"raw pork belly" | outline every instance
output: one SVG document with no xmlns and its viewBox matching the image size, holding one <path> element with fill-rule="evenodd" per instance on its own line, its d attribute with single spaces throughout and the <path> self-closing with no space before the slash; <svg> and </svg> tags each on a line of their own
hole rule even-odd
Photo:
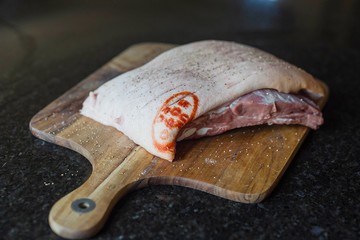
<svg viewBox="0 0 360 240">
<path fill-rule="evenodd" d="M 305 90 L 313 96 L 324 97 L 324 89 L 322 83 L 306 72 L 270 54 L 255 48 L 232 42 L 207 40 L 176 47 L 161 54 L 145 65 L 120 75 L 104 84 L 90 94 L 84 102 L 80 113 L 103 124 L 111 126 L 121 131 L 131 139 L 151 153 L 162 158 L 172 161 L 175 155 L 176 141 L 186 138 L 192 138 L 221 133 L 231 128 L 258 124 L 271 123 L 292 124 L 297 123 L 316 128 L 322 121 L 321 115 L 317 107 L 306 98 L 295 94 Z"/>
</svg>

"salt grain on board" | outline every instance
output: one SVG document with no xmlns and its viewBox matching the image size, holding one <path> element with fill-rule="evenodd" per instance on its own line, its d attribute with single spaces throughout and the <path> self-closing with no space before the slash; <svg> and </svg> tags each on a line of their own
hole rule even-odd
<svg viewBox="0 0 360 240">
<path fill-rule="evenodd" d="M 217 160 L 209 158 L 205 158 L 205 162 L 208 163 L 213 164 L 213 165 L 217 163 Z"/>
</svg>

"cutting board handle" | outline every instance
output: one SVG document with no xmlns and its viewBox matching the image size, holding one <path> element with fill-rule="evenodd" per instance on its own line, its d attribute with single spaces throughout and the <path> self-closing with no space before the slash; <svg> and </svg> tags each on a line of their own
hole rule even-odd
<svg viewBox="0 0 360 240">
<path fill-rule="evenodd" d="M 145 180 L 138 177 L 144 169 L 135 166 L 140 166 L 131 161 L 136 154 L 145 154 L 139 152 L 146 151 L 141 148 L 137 147 L 127 158 L 123 159 L 119 158 L 112 161 L 106 161 L 106 159 L 98 159 L 93 167 L 93 172 L 87 181 L 78 188 L 62 198 L 54 204 L 49 215 L 49 223 L 53 231 L 62 237 L 72 239 L 79 239 L 91 237 L 97 233 L 102 227 L 106 221 L 112 209 L 117 202 L 122 197 L 128 192 L 134 189 L 148 185 Z M 153 156 L 147 153 L 147 156 L 151 157 Z M 106 165 L 106 168 L 102 167 Z"/>
<path fill-rule="evenodd" d="M 55 203 L 50 212 L 49 217 L 49 223 L 53 231 L 57 234 L 65 238 L 74 239 L 78 239 L 90 237 L 96 234 L 103 226 L 113 206 L 117 201 L 115 194 L 119 200 L 127 191 L 124 185 L 119 192 L 113 190 L 111 185 L 105 187 L 93 173 L 88 180 L 81 186 Z M 89 192 L 89 186 L 93 186 L 94 192 Z M 98 196 L 106 196 L 106 198 L 100 200 L 99 202 Z"/>
</svg>

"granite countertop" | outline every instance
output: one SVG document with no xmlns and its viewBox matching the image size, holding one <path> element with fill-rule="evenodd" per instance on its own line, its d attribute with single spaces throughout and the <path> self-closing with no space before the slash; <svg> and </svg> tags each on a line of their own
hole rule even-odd
<svg viewBox="0 0 360 240">
<path fill-rule="evenodd" d="M 205 39 L 224 39 L 252 45 L 274 54 L 304 69 L 328 84 L 331 96 L 323 112 L 325 121 L 321 128 L 310 133 L 272 194 L 261 203 L 249 205 L 228 200 L 188 188 L 173 186 L 153 186 L 130 193 L 116 205 L 104 227 L 93 239 L 341 239 L 360 239 L 360 167 L 358 157 L 360 153 L 360 83 L 360 43 L 358 17 L 360 10 L 358 1 L 267 1 L 263 0 L 225 1 L 184 1 L 170 2 L 162 0 L 152 2 L 143 0 L 127 1 L 36 1 L 32 2 L 4 0 L 0 4 L 0 215 L 0 239 L 60 239 L 49 227 L 47 218 L 51 207 L 57 200 L 82 184 L 91 173 L 91 165 L 84 157 L 70 150 L 43 141 L 31 135 L 28 125 L 31 117 L 44 107 L 127 47 L 140 42 L 161 42 L 179 44 Z"/>
</svg>

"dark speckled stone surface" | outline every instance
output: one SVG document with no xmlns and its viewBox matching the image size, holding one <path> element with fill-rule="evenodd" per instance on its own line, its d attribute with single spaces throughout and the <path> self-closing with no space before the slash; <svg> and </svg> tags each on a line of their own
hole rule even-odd
<svg viewBox="0 0 360 240">
<path fill-rule="evenodd" d="M 35 138 L 28 129 L 28 124 L 32 116 L 53 100 L 129 46 L 138 42 L 153 41 L 179 44 L 204 39 L 225 39 L 253 45 L 272 53 L 301 67 L 329 85 L 331 93 L 329 101 L 324 110 L 325 123 L 319 130 L 311 132 L 273 193 L 262 203 L 250 205 L 230 201 L 198 191 L 176 186 L 154 186 L 136 191 L 128 195 L 117 204 L 104 228 L 94 239 L 360 239 L 360 98 L 359 1 L 309 1 L 254 0 L 234 1 L 183 1 L 169 2 L 164 0 L 150 1 L 141 0 L 129 1 L 20 1 L 4 0 L 0 4 L 0 239 L 61 239 L 50 230 L 47 219 L 51 206 L 60 198 L 84 182 L 91 172 L 91 166 L 85 158 L 74 152 Z"/>
</svg>

